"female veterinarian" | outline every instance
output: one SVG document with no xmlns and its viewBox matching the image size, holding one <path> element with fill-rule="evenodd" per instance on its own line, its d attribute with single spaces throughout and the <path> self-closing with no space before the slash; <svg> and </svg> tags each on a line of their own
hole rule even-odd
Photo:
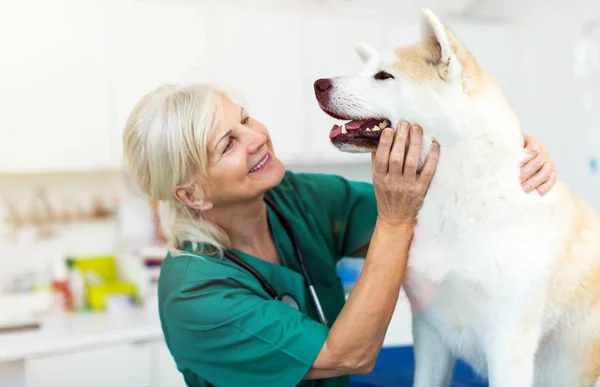
<svg viewBox="0 0 600 387">
<path fill-rule="evenodd" d="M 420 148 L 420 127 L 403 124 L 394 131 L 386 127 L 372 159 L 373 184 L 353 182 L 334 175 L 287 172 L 275 154 L 267 128 L 257 118 L 215 88 L 201 85 L 163 86 L 143 98 L 133 111 L 124 131 L 124 149 L 129 173 L 147 197 L 161 202 L 163 226 L 168 230 L 172 250 L 163 261 L 159 283 L 159 312 L 166 342 L 188 386 L 240 387 L 245 386 L 349 386 L 349 374 L 370 372 L 378 355 L 402 285 L 416 214 L 435 170 L 439 149 L 435 143 L 420 174 L 414 167 Z M 543 147 L 530 136 L 524 145 L 539 154 L 521 169 L 531 188 L 547 190 L 554 184 L 554 165 Z M 347 301 L 336 271 L 336 261 L 343 256 L 357 255 L 366 250 L 365 267 Z"/>
</svg>

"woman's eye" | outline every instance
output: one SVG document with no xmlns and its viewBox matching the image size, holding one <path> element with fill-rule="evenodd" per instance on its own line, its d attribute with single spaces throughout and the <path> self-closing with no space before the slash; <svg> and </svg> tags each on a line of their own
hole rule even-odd
<svg viewBox="0 0 600 387">
<path fill-rule="evenodd" d="M 226 146 L 223 151 L 223 153 L 227 152 L 228 151 L 232 148 L 233 144 L 233 141 L 230 137 L 227 142 Z"/>
<path fill-rule="evenodd" d="M 248 123 L 249 119 L 249 117 L 247 117 L 243 119 L 241 123 L 244 125 L 246 125 Z"/>
</svg>

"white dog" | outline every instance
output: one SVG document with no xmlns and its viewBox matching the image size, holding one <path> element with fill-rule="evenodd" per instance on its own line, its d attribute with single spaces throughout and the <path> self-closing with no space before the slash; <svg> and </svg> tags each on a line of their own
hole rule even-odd
<svg viewBox="0 0 600 387">
<path fill-rule="evenodd" d="M 354 120 L 342 126 L 335 125 L 330 134 L 331 141 L 341 150 L 352 152 L 375 151 L 382 127 L 389 125 L 394 128 L 402 119 L 423 127 L 422 166 L 432 141 L 437 141 L 441 148 L 437 169 L 420 212 L 411 249 L 405 286 L 413 311 L 413 330 L 416 368 L 414 385 L 418 387 L 448 386 L 456 357 L 464 359 L 480 374 L 488 377 L 492 387 L 542 386 L 547 387 L 599 386 L 600 366 L 600 217 L 559 181 L 546 196 L 524 193 L 519 182 L 520 165 L 527 158 L 518 120 L 495 82 L 477 63 L 473 56 L 449 28 L 443 25 L 431 11 L 423 10 L 421 21 L 422 39 L 416 44 L 381 53 L 363 44 L 356 46 L 365 67 L 359 75 L 317 80 L 314 86 L 321 109 L 337 119 Z"/>
</svg>

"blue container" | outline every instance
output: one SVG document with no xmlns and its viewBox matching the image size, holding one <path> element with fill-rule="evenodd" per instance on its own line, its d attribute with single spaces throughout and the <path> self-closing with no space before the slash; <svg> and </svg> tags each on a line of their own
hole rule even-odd
<svg viewBox="0 0 600 387">
<path fill-rule="evenodd" d="M 344 257 L 338 261 L 337 266 L 337 272 L 343 283 L 344 289 L 347 293 L 352 289 L 357 280 L 364 265 L 364 259 L 362 258 Z"/>
<path fill-rule="evenodd" d="M 414 361 L 413 348 L 410 346 L 400 346 L 398 347 L 386 347 L 382 349 L 378 357 L 373 371 L 367 375 L 352 375 L 350 387 L 412 387 L 414 376 Z M 461 361 L 457 361 L 452 378 L 451 387 L 488 387 L 488 383 L 477 376 L 467 364 Z"/>
</svg>

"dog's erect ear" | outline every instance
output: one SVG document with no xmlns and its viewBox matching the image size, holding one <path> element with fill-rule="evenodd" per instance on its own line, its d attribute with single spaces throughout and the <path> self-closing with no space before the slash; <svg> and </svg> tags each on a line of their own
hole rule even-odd
<svg viewBox="0 0 600 387">
<path fill-rule="evenodd" d="M 460 61 L 455 50 L 457 47 L 455 38 L 451 31 L 446 27 L 442 23 L 436 15 L 430 9 L 423 9 L 421 15 L 421 40 L 419 45 L 423 56 L 425 60 L 433 65 L 438 66 L 438 71 L 443 80 L 450 82 L 460 80 L 462 70 Z"/>
<path fill-rule="evenodd" d="M 355 49 L 362 61 L 365 63 L 369 61 L 372 58 L 379 55 L 379 54 L 376 50 L 365 43 L 363 42 L 359 42 L 355 45 Z"/>
</svg>

